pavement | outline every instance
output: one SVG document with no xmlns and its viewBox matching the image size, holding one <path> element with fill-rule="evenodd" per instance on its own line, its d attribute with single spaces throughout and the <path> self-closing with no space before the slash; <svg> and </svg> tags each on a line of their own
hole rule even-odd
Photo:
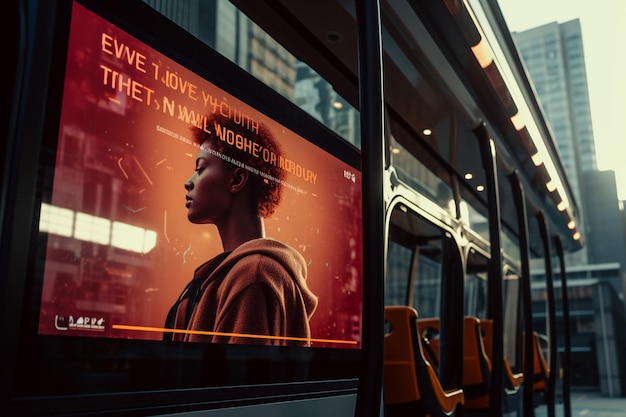
<svg viewBox="0 0 626 417">
<path fill-rule="evenodd" d="M 602 396 L 599 392 L 571 392 L 571 401 L 572 417 L 626 417 L 626 397 L 611 398 Z M 540 406 L 535 409 L 535 417 L 547 417 L 547 406 Z M 555 416 L 559 417 L 564 416 L 564 409 L 563 404 L 557 404 L 555 408 Z"/>
</svg>

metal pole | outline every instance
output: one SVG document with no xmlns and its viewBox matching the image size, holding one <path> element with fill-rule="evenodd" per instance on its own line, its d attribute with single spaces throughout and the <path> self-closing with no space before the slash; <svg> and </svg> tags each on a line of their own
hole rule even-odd
<svg viewBox="0 0 626 417">
<path fill-rule="evenodd" d="M 503 301 L 502 293 L 503 289 L 500 217 L 500 209 L 495 147 L 484 124 L 474 130 L 478 139 L 483 167 L 485 171 L 489 217 L 488 215 L 490 247 L 490 260 L 488 268 L 488 317 L 493 321 L 492 354 L 492 364 L 491 381 L 489 393 L 489 416 L 496 417 L 501 417 L 503 412 L 504 372 L 503 319 Z"/>
<path fill-rule="evenodd" d="M 363 276 L 364 280 L 363 309 L 363 328 L 362 371 L 359 380 L 355 416 L 371 416 L 381 408 L 381 396 L 383 376 L 384 346 L 384 281 L 385 271 L 384 264 L 386 257 L 383 186 L 384 138 L 384 116 L 381 20 L 379 0 L 361 0 L 355 1 L 358 45 L 359 83 L 359 98 L 361 133 L 362 190 L 363 214 L 362 218 L 363 230 Z"/>
<path fill-rule="evenodd" d="M 602 346 L 604 353 L 604 366 L 606 370 L 605 375 L 606 380 L 607 378 L 608 392 L 608 397 L 614 397 L 614 391 L 612 377 L 613 379 L 613 374 L 611 371 L 612 367 L 610 362 L 609 343 L 607 335 L 608 331 L 605 314 L 605 310 L 603 294 L 603 290 L 604 286 L 598 283 L 596 286 L 598 292 L 600 307 L 601 335 L 602 333 Z"/>
<path fill-rule="evenodd" d="M 532 297 L 529 252 L 527 214 L 527 210 L 524 190 L 517 172 L 513 172 L 509 177 L 512 187 L 515 204 L 517 211 L 521 269 L 522 300 L 523 308 L 523 319 L 525 336 L 524 341 L 524 345 L 523 372 L 524 376 L 523 389 L 523 413 L 524 417 L 534 417 L 534 377 L 534 354 L 533 338 L 534 330 L 532 310 Z"/>
<path fill-rule="evenodd" d="M 571 334 L 569 308 L 569 298 L 565 266 L 563 245 L 559 236 L 555 237 L 555 244 L 560 266 L 561 290 L 563 320 L 564 342 L 563 371 L 563 389 L 564 417 L 572 417 L 571 402 L 571 382 L 570 377 L 571 355 Z"/>
<path fill-rule="evenodd" d="M 556 381 L 558 371 L 557 364 L 557 345 L 556 322 L 556 315 L 554 289 L 551 259 L 551 252 L 549 236 L 549 230 L 547 222 L 542 211 L 537 216 L 539 227 L 544 249 L 544 259 L 546 278 L 547 306 L 546 310 L 548 323 L 549 355 L 549 364 L 550 372 L 546 387 L 547 404 L 549 417 L 555 417 Z"/>
</svg>

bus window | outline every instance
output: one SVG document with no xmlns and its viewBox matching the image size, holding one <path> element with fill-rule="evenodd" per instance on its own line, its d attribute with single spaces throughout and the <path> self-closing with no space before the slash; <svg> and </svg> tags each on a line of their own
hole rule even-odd
<svg viewBox="0 0 626 417">
<path fill-rule="evenodd" d="M 417 310 L 420 318 L 440 316 L 442 273 L 441 259 L 442 255 L 442 231 L 438 228 L 415 215 L 408 212 L 405 206 L 401 205 L 393 211 L 391 219 L 389 246 L 387 265 L 386 305 L 399 304 L 411 306 Z"/>
<path fill-rule="evenodd" d="M 479 318 L 486 318 L 487 310 L 487 269 L 488 259 L 474 248 L 471 248 L 469 254 L 467 261 L 466 275 L 464 289 L 465 298 L 464 305 L 464 311 L 466 316 L 471 316 Z"/>
<path fill-rule="evenodd" d="M 420 309 L 422 318 L 433 317 L 439 317 L 441 304 L 440 295 L 442 283 L 441 250 L 437 237 L 437 241 L 428 243 L 420 247 L 418 264 L 418 268 L 415 272 L 415 277 L 413 286 L 414 290 L 413 304 Z"/>
<path fill-rule="evenodd" d="M 512 234 L 507 228 L 503 228 L 501 235 L 501 244 L 503 251 L 507 256 L 511 262 L 512 262 L 518 267 L 521 261 L 521 250 L 516 238 Z"/>
<path fill-rule="evenodd" d="M 388 246 L 388 263 L 387 276 L 385 288 L 385 305 L 403 305 L 407 304 L 407 292 L 408 286 L 407 282 L 410 268 L 412 254 L 412 250 L 390 239 Z"/>
<path fill-rule="evenodd" d="M 453 198 L 453 194 L 451 186 L 445 182 L 438 170 L 442 170 L 442 166 L 436 166 L 434 160 L 424 161 L 419 159 L 414 155 L 419 155 L 427 153 L 424 147 L 422 150 L 420 143 L 414 140 L 407 149 L 399 139 L 403 134 L 396 136 L 392 134 L 391 148 L 393 165 L 399 179 L 412 188 L 418 191 L 438 203 L 443 207 L 447 207 L 449 203 Z"/>
<path fill-rule="evenodd" d="M 403 304 L 410 306 L 417 310 L 420 320 L 433 319 L 441 322 L 437 331 L 442 345 L 452 343 L 452 339 L 461 334 L 462 318 L 462 288 L 463 282 L 460 255 L 454 239 L 450 233 L 412 212 L 404 204 L 400 204 L 392 211 L 389 234 L 390 247 L 396 248 L 389 251 L 387 263 L 387 288 L 393 288 L 398 292 L 389 296 L 387 300 L 396 302 L 403 299 Z M 450 330 L 459 326 L 459 333 L 454 336 Z M 444 340 L 444 333 L 448 333 L 450 340 Z"/>
<path fill-rule="evenodd" d="M 422 347 L 423 355 L 438 376 L 437 384 L 446 392 L 462 387 L 462 337 L 463 333 L 462 288 L 463 284 L 460 252 L 452 234 L 412 212 L 403 204 L 397 204 L 391 214 L 389 230 L 389 247 L 387 263 L 386 306 L 398 305 L 409 307 L 417 312 L 416 330 Z"/>
</svg>

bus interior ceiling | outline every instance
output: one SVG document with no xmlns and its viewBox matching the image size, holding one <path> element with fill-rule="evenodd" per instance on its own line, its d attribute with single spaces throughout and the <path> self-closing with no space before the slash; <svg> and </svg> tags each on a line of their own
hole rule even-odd
<svg viewBox="0 0 626 417">
<path fill-rule="evenodd" d="M 559 233 L 567 233 L 569 220 L 556 206 L 546 188 L 547 178 L 544 165 L 535 165 L 531 159 L 535 149 L 526 129 L 518 130 L 511 121 L 518 110 L 497 68 L 482 68 L 472 53 L 471 42 L 480 34 L 464 7 L 456 11 L 447 9 L 446 2 L 427 2 L 388 0 L 381 3 L 385 98 L 389 128 L 392 136 L 433 172 L 445 178 L 447 172 L 459 177 L 464 198 L 478 210 L 485 210 L 484 197 L 475 191 L 475 184 L 484 184 L 481 160 L 473 129 L 484 123 L 496 145 L 501 191 L 508 174 L 518 172 L 526 194 L 530 214 L 544 210 L 549 220 Z M 355 11 L 353 2 L 342 0 L 324 0 L 320 2 L 264 1 L 234 0 L 234 4 L 289 50 L 297 51 L 296 57 L 310 66 L 331 84 L 334 89 L 358 109 L 358 65 Z M 516 208 L 503 203 L 502 218 L 504 227 L 516 234 Z M 535 257 L 542 254 L 540 238 L 531 225 L 530 248 Z M 577 250 L 580 242 L 565 240 L 565 250 Z M 569 191 L 572 218 L 577 215 L 575 204 Z M 541 136 L 551 141 L 550 132 L 541 129 Z M 438 131 L 427 136 L 423 133 L 427 128 L 432 132 L 436 127 Z M 463 179 L 466 173 L 472 173 L 472 182 Z M 563 169 L 557 164 L 557 171 L 563 179 Z M 539 112 L 535 102 L 530 112 Z M 548 150 L 554 152 L 553 145 L 548 144 Z M 567 182 L 562 179 L 568 192 Z"/>
</svg>

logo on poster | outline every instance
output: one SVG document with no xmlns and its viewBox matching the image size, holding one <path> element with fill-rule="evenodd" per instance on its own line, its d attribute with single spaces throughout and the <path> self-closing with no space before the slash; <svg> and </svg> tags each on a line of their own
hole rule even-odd
<svg viewBox="0 0 626 417">
<path fill-rule="evenodd" d="M 103 317 L 98 318 L 85 316 L 80 316 L 76 319 L 71 315 L 68 317 L 56 315 L 55 318 L 55 328 L 58 330 L 64 330 L 62 331 L 72 330 L 105 331 L 104 321 L 105 321 Z"/>
</svg>

